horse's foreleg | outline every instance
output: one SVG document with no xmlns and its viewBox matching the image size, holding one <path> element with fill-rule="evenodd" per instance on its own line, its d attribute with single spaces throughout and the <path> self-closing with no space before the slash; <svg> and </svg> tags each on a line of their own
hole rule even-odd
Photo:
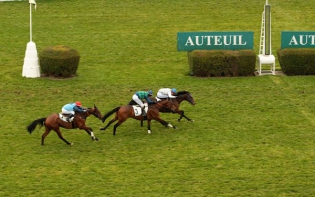
<svg viewBox="0 0 315 197">
<path fill-rule="evenodd" d="M 80 129 L 84 129 L 87 133 L 89 135 L 90 135 L 92 140 L 94 141 L 94 140 L 98 141 L 100 140 L 96 137 L 95 136 L 93 132 L 92 128 L 85 126 Z"/>
<path fill-rule="evenodd" d="M 176 129 L 176 127 L 165 121 L 159 117 L 156 117 L 153 119 L 159 122 L 166 127 L 171 127 L 175 129 Z"/>
<path fill-rule="evenodd" d="M 141 120 L 141 124 L 140 124 L 142 128 L 143 126 L 143 120 Z"/>
<path fill-rule="evenodd" d="M 179 121 L 184 117 L 189 121 L 193 122 L 195 121 L 191 119 L 184 115 L 184 111 L 182 110 L 177 111 L 178 114 L 180 114 L 180 118 L 177 120 Z"/>
</svg>

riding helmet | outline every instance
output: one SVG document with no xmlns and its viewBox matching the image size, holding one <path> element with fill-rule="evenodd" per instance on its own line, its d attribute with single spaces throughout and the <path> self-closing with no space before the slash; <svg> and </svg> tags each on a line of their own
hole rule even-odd
<svg viewBox="0 0 315 197">
<path fill-rule="evenodd" d="M 75 101 L 76 106 L 82 107 L 82 106 L 81 102 L 77 101 L 76 103 Z"/>
<path fill-rule="evenodd" d="M 148 93 L 149 95 L 153 95 L 153 94 L 152 90 L 149 90 Z"/>
<path fill-rule="evenodd" d="M 173 87 L 171 91 L 174 93 L 177 93 L 177 90 L 174 88 Z"/>
</svg>

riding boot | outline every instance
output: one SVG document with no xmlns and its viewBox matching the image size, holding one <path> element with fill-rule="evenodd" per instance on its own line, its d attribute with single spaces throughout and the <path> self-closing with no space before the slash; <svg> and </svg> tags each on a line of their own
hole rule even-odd
<svg viewBox="0 0 315 197">
<path fill-rule="evenodd" d="M 146 116 L 145 107 L 143 107 L 142 109 L 141 107 L 142 115 L 142 116 Z"/>
<path fill-rule="evenodd" d="M 68 123 L 69 122 L 72 122 L 74 118 L 74 114 L 70 114 L 67 118 Z"/>
</svg>

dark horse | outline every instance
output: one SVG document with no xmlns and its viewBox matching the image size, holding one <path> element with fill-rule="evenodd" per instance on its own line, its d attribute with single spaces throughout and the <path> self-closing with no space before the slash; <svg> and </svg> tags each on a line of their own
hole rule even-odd
<svg viewBox="0 0 315 197">
<path fill-rule="evenodd" d="M 62 135 L 60 131 L 60 127 L 62 127 L 68 129 L 74 129 L 76 128 L 83 129 L 91 136 L 92 140 L 94 140 L 98 141 L 99 139 L 95 137 L 93 133 L 92 128 L 85 126 L 86 118 L 92 114 L 96 117 L 101 120 L 102 116 L 101 113 L 95 105 L 94 104 L 94 108 L 89 108 L 85 110 L 87 111 L 81 113 L 77 112 L 76 111 L 75 116 L 72 122 L 66 122 L 62 120 L 59 118 L 59 114 L 56 113 L 44 118 L 42 118 L 35 120 L 29 125 L 26 127 L 28 132 L 31 134 L 35 129 L 37 125 L 40 125 L 40 127 L 45 126 L 45 131 L 43 135 L 42 136 L 41 144 L 44 145 L 44 141 L 45 137 L 49 134 L 51 130 L 54 130 L 57 134 L 61 140 L 63 140 L 66 144 L 71 145 L 73 145 L 73 143 L 68 142 Z"/>
<path fill-rule="evenodd" d="M 189 121 L 193 122 L 195 120 L 193 120 L 189 118 L 185 115 L 184 116 L 184 111 L 179 109 L 180 105 L 181 102 L 184 101 L 184 100 L 189 102 L 190 104 L 195 105 L 195 103 L 194 99 L 191 94 L 187 91 L 179 91 L 176 98 L 170 99 L 174 104 L 176 108 L 175 112 L 172 111 L 166 108 L 160 108 L 160 112 L 165 113 L 170 113 L 170 112 L 174 113 L 178 113 L 180 116 L 181 117 L 177 120 L 179 121 L 184 117 Z M 141 121 L 141 126 L 143 126 L 143 121 Z M 167 100 L 165 99 L 160 99 L 163 100 Z"/>
<path fill-rule="evenodd" d="M 116 114 L 114 118 L 108 122 L 108 124 L 104 127 L 99 130 L 104 130 L 108 127 L 114 122 L 118 120 L 118 122 L 114 125 L 113 134 L 115 136 L 116 132 L 117 127 L 127 120 L 129 118 L 131 118 L 142 121 L 143 120 L 147 120 L 148 122 L 148 133 L 152 133 L 151 132 L 150 128 L 151 120 L 155 120 L 159 122 L 163 125 L 167 127 L 172 127 L 175 129 L 176 127 L 161 119 L 159 115 L 159 110 L 161 110 L 161 108 L 166 108 L 171 111 L 172 111 L 176 110 L 176 106 L 170 101 L 166 100 L 153 104 L 152 104 L 148 106 L 147 116 L 144 116 L 140 115 L 136 116 L 133 108 L 132 105 L 119 106 L 110 111 L 103 116 L 102 121 L 103 122 L 111 115 L 116 112 Z"/>
</svg>

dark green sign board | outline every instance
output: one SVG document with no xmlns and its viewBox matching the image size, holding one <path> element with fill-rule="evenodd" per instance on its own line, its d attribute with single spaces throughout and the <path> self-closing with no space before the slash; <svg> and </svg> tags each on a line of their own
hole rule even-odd
<svg viewBox="0 0 315 197">
<path fill-rule="evenodd" d="M 314 32 L 288 31 L 283 31 L 281 34 L 281 48 L 315 48 L 315 32 L 313 31 Z"/>
<path fill-rule="evenodd" d="M 205 50 L 240 50 L 247 49 L 252 50 L 254 41 L 253 36 L 253 32 L 178 32 L 177 39 L 178 51 L 182 51 Z"/>
</svg>

